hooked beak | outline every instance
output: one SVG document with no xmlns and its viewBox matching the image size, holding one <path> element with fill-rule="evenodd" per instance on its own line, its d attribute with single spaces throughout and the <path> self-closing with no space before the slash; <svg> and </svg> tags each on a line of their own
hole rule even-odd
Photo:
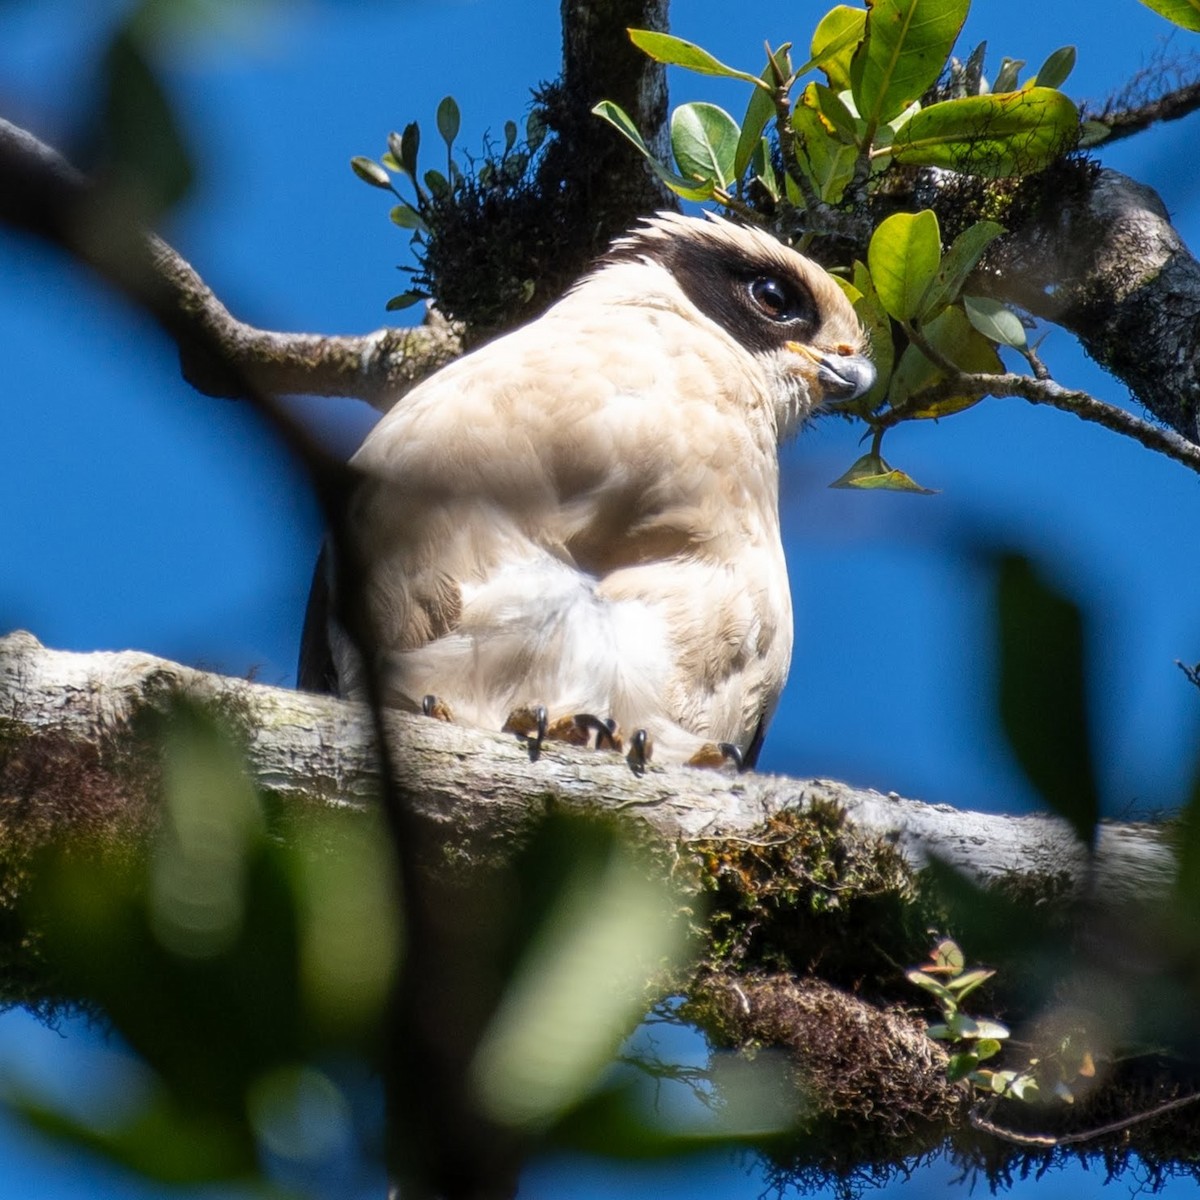
<svg viewBox="0 0 1200 1200">
<path fill-rule="evenodd" d="M 876 372 L 873 363 L 863 355 L 851 353 L 838 353 L 824 354 L 803 343 L 790 341 L 785 344 L 788 349 L 813 363 L 816 367 L 816 374 L 823 390 L 825 399 L 845 402 L 856 399 L 866 393 L 875 382 Z"/>
</svg>

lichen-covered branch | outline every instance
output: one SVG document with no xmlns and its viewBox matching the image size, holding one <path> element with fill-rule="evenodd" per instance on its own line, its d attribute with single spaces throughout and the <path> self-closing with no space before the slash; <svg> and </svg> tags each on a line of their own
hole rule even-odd
<svg viewBox="0 0 1200 1200">
<path fill-rule="evenodd" d="M 420 328 L 387 328 L 359 336 L 326 336 L 261 330 L 234 318 L 189 263 L 160 238 L 126 222 L 118 207 L 106 203 L 104 195 L 56 152 L 25 131 L 0 118 L 0 222 L 58 245 L 149 311 L 179 347 L 185 377 L 200 390 L 210 395 L 244 397 L 248 380 L 262 395 L 302 394 L 354 396 L 384 411 L 415 384 L 461 353 L 460 331 L 436 317 Z"/>
<path fill-rule="evenodd" d="M 755 837 L 773 817 L 821 805 L 842 809 L 854 834 L 887 841 L 916 870 L 934 858 L 982 882 L 1016 878 L 1053 880 L 1055 894 L 1087 888 L 1093 869 L 1066 824 L 1048 816 L 1002 816 L 934 806 L 832 781 L 654 767 L 636 777 L 619 755 L 549 744 L 535 763 L 516 738 L 400 714 L 387 714 L 402 749 L 396 764 L 401 789 L 423 819 L 439 825 L 447 841 L 506 843 L 546 803 L 628 815 L 668 843 Z M 100 776 L 145 707 L 159 707 L 173 695 L 186 695 L 219 708 L 245 743 L 249 770 L 261 788 L 298 804 L 361 806 L 372 803 L 378 781 L 368 712 L 345 701 L 209 674 L 137 652 L 78 654 L 45 649 L 27 632 L 0 638 L 0 828 L 5 829 L 4 812 L 28 813 L 47 803 L 58 828 L 96 819 L 115 820 L 121 813 L 94 805 L 76 812 L 70 788 L 55 787 L 55 778 L 76 779 L 89 762 Z M 1108 899 L 1144 898 L 1165 888 L 1173 873 L 1174 857 L 1161 831 L 1153 826 L 1117 822 L 1102 827 L 1094 870 L 1103 876 Z M 143 805 L 148 801 L 128 794 L 128 778 L 120 804 Z M 78 791 L 95 797 L 96 786 Z M 8 822 L 8 836 L 20 833 Z"/>
<path fill-rule="evenodd" d="M 1096 361 L 1123 381 L 1155 417 L 1192 443 L 1200 443 L 1200 266 L 1173 227 L 1160 197 L 1150 188 L 1110 169 L 1096 172 L 1068 167 L 1075 177 L 1057 177 L 1043 204 L 1035 205 L 988 259 L 988 270 L 977 277 L 979 287 L 1073 333 Z"/>
</svg>

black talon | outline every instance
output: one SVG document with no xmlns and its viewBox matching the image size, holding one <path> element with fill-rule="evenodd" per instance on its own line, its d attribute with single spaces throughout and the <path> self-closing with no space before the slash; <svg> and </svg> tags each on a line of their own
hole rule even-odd
<svg viewBox="0 0 1200 1200">
<path fill-rule="evenodd" d="M 719 751 L 724 755 L 726 759 L 733 762 L 739 774 L 746 769 L 743 753 L 737 745 L 727 742 L 720 742 L 717 745 Z"/>
<path fill-rule="evenodd" d="M 536 747 L 539 751 L 545 738 L 548 726 L 548 713 L 545 706 L 540 704 L 534 707 L 534 712 L 536 723 Z"/>
<path fill-rule="evenodd" d="M 640 728 L 633 733 L 630 740 L 630 748 L 627 756 L 632 770 L 636 774 L 640 775 L 644 773 L 647 760 L 648 735 L 646 729 Z"/>
</svg>

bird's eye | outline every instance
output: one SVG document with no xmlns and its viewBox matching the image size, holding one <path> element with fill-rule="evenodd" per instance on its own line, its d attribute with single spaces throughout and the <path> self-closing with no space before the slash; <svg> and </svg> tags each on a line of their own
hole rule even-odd
<svg viewBox="0 0 1200 1200">
<path fill-rule="evenodd" d="M 749 294 L 754 303 L 763 314 L 773 321 L 782 322 L 793 320 L 802 315 L 802 303 L 795 293 L 793 289 L 778 279 L 767 276 L 758 276 L 749 283 Z"/>
</svg>

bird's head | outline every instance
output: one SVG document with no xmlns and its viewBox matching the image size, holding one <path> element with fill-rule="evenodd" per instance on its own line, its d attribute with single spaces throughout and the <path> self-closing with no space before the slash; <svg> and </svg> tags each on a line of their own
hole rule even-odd
<svg viewBox="0 0 1200 1200">
<path fill-rule="evenodd" d="M 603 261 L 605 266 L 636 262 L 665 270 L 698 320 L 712 322 L 761 364 L 773 394 L 777 431 L 780 440 L 823 401 L 848 401 L 865 393 L 875 381 L 875 369 L 867 355 L 866 335 L 846 296 L 823 268 L 764 232 L 710 216 L 707 220 L 662 212 L 615 242 Z"/>
</svg>

